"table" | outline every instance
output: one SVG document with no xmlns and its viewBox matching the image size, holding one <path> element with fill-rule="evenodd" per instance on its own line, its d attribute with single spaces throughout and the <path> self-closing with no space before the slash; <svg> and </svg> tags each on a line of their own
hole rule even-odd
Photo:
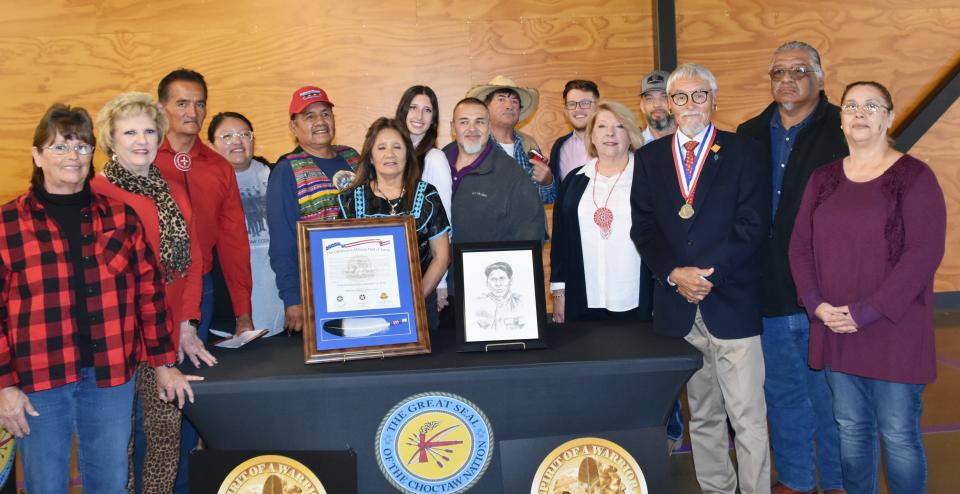
<svg viewBox="0 0 960 494">
<path fill-rule="evenodd" d="M 488 417 L 494 432 L 493 462 L 470 492 L 495 493 L 529 491 L 537 467 L 546 454 L 566 438 L 597 436 L 617 441 L 632 454 L 642 468 L 651 493 L 670 492 L 670 478 L 664 427 L 673 403 L 689 376 L 701 366 L 701 354 L 683 340 L 654 335 L 646 323 L 597 322 L 550 325 L 545 335 L 549 349 L 482 353 L 457 353 L 454 331 L 431 333 L 432 355 L 304 365 L 301 337 L 282 336 L 258 340 L 238 350 L 215 350 L 218 366 L 189 372 L 204 376 L 206 381 L 193 383 L 197 402 L 184 408 L 186 416 L 196 425 L 208 448 L 227 450 L 353 450 L 357 456 L 359 493 L 396 492 L 380 471 L 374 451 L 375 435 L 383 418 L 398 402 L 423 391 L 453 393 L 474 402 Z M 505 459 L 500 456 L 503 451 L 527 453 Z"/>
</svg>

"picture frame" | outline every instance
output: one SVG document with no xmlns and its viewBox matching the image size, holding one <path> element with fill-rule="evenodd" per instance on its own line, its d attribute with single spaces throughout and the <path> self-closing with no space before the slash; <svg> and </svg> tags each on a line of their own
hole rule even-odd
<svg viewBox="0 0 960 494">
<path fill-rule="evenodd" d="M 297 227 L 301 290 L 304 324 L 304 362 L 308 364 L 431 353 L 425 303 L 422 293 L 419 253 L 414 220 L 410 215 L 373 218 L 301 221 Z"/>
<path fill-rule="evenodd" d="M 454 282 L 457 292 L 456 302 L 457 315 L 456 320 L 459 351 L 464 352 L 546 348 L 544 336 L 547 325 L 541 241 L 513 241 L 512 242 L 452 244 Z"/>
</svg>

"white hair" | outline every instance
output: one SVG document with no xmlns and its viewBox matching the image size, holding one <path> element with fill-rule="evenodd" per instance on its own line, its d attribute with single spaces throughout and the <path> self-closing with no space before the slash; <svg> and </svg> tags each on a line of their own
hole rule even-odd
<svg viewBox="0 0 960 494">
<path fill-rule="evenodd" d="M 708 82 L 711 91 L 715 96 L 718 88 L 716 79 L 709 69 L 702 65 L 695 63 L 686 63 L 676 68 L 670 75 L 667 81 L 667 92 L 669 96 L 671 89 L 677 80 L 684 79 L 700 79 Z"/>
</svg>

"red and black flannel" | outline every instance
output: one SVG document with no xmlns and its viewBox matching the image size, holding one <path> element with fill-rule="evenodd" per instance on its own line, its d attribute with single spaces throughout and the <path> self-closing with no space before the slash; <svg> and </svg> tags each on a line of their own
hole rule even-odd
<svg viewBox="0 0 960 494">
<path fill-rule="evenodd" d="M 74 296 L 67 240 L 32 191 L 0 207 L 0 387 L 17 385 L 25 392 L 42 391 L 79 380 L 80 352 L 76 345 L 77 326 L 72 311 Z M 81 239 L 90 333 L 98 387 L 121 385 L 130 379 L 138 361 L 147 360 L 154 367 L 175 361 L 176 355 L 170 338 L 171 326 L 165 307 L 162 274 L 155 256 L 148 246 L 143 226 L 133 210 L 119 201 L 93 192 L 91 206 L 82 211 Z"/>
</svg>

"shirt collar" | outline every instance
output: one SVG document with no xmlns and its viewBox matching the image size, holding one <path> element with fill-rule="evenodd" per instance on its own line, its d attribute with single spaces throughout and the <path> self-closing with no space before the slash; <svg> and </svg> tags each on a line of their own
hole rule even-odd
<svg viewBox="0 0 960 494">
<path fill-rule="evenodd" d="M 778 129 L 786 131 L 797 131 L 801 129 L 812 120 L 816 112 L 816 109 L 808 115 L 800 122 L 789 129 L 783 129 L 782 119 L 778 108 L 776 106 L 774 109 L 773 115 L 770 121 L 770 125 L 771 129 Z"/>
<path fill-rule="evenodd" d="M 683 146 L 686 142 L 691 141 L 695 141 L 701 144 L 706 135 L 706 133 L 709 128 L 709 123 L 706 128 L 698 134 L 692 138 L 687 137 L 679 128 L 676 132 L 679 142 L 680 146 Z"/>
<path fill-rule="evenodd" d="M 598 158 L 596 156 L 582 166 L 577 174 L 586 176 L 593 180 L 596 175 L 596 169 Z M 632 172 L 634 164 L 634 152 L 630 152 L 628 155 L 628 162 L 623 173 L 628 174 L 632 176 Z"/>
<path fill-rule="evenodd" d="M 199 134 L 194 140 L 193 145 L 187 153 L 192 157 L 196 157 L 200 159 L 204 159 L 208 158 L 208 148 L 202 144 Z M 178 154 L 178 151 L 174 150 L 171 145 L 169 139 L 165 136 L 159 150 L 174 155 Z"/>
</svg>

